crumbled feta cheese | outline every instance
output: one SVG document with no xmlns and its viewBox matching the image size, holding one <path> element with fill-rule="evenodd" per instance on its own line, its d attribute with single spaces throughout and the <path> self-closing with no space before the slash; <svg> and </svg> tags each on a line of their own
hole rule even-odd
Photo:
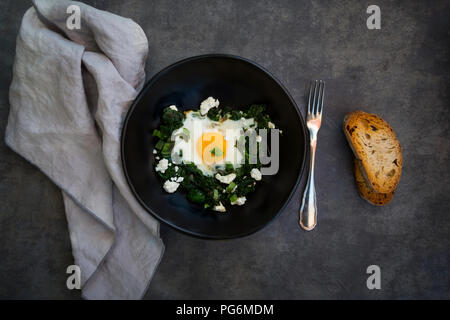
<svg viewBox="0 0 450 320">
<path fill-rule="evenodd" d="M 219 204 L 219 205 L 214 206 L 213 209 L 215 211 L 222 212 L 226 212 L 226 209 L 220 201 Z"/>
<path fill-rule="evenodd" d="M 178 172 L 179 168 L 180 167 L 176 166 L 174 168 L 175 172 Z"/>
<path fill-rule="evenodd" d="M 170 179 L 171 181 L 180 183 L 185 179 L 182 177 L 171 177 Z"/>
<path fill-rule="evenodd" d="M 156 156 L 155 159 L 158 160 L 161 158 L 158 156 Z"/>
<path fill-rule="evenodd" d="M 219 100 L 212 98 L 214 97 L 209 97 L 201 103 L 200 107 L 200 111 L 201 115 L 206 115 L 211 108 L 214 108 L 219 106 Z"/>
<path fill-rule="evenodd" d="M 271 129 L 274 129 L 275 128 L 275 124 L 273 124 L 273 123 L 269 121 L 268 123 L 268 127 Z"/>
<path fill-rule="evenodd" d="M 176 111 L 178 111 L 177 107 L 175 105 L 171 105 L 170 107 L 169 105 L 169 109 Z"/>
<path fill-rule="evenodd" d="M 258 135 L 256 138 L 256 142 L 260 143 L 261 141 L 262 143 L 262 137 Z"/>
<path fill-rule="evenodd" d="M 169 165 L 169 163 L 167 159 L 163 158 L 158 163 L 155 170 L 158 172 L 164 173 L 167 169 Z"/>
<path fill-rule="evenodd" d="M 157 150 L 155 149 L 153 149 L 153 154 L 157 154 Z"/>
<path fill-rule="evenodd" d="M 170 161 L 168 164 L 169 168 L 172 164 Z"/>
<path fill-rule="evenodd" d="M 229 184 L 236 178 L 236 174 L 232 173 L 225 176 L 221 176 L 221 175 L 217 173 L 215 176 L 216 179 L 220 181 L 220 182 L 225 184 Z"/>
<path fill-rule="evenodd" d="M 244 196 L 242 197 L 240 197 L 235 200 L 236 201 L 231 202 L 231 205 L 240 205 L 238 206 L 244 205 L 246 201 L 246 197 Z"/>
<path fill-rule="evenodd" d="M 178 189 L 179 185 L 179 183 L 177 182 L 167 180 L 164 184 L 163 187 L 165 191 L 169 193 L 173 193 Z"/>
<path fill-rule="evenodd" d="M 250 173 L 251 177 L 257 181 L 261 180 L 262 176 L 262 175 L 259 169 L 255 168 L 253 168 Z"/>
</svg>

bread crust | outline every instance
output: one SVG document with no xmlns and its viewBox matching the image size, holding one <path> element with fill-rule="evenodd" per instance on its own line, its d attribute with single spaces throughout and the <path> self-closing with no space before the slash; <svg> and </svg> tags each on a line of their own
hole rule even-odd
<svg viewBox="0 0 450 320">
<path fill-rule="evenodd" d="M 396 137 L 394 132 L 390 125 L 379 116 L 359 111 L 355 111 L 347 114 L 344 119 L 343 126 L 344 133 L 353 152 L 356 158 L 361 161 L 361 172 L 370 188 L 377 193 L 387 194 L 394 192 L 400 180 L 403 163 L 402 153 L 400 144 Z"/>
<path fill-rule="evenodd" d="M 367 181 L 364 177 L 361 170 L 361 161 L 357 159 L 354 159 L 354 168 L 355 180 L 357 187 L 359 193 L 362 198 L 371 204 L 378 206 L 382 206 L 386 205 L 392 201 L 394 195 L 394 192 L 386 193 L 378 193 L 371 188 Z"/>
</svg>

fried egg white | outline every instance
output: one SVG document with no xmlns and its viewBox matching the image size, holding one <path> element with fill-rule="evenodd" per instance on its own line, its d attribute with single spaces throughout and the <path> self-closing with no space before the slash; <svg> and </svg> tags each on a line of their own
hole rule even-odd
<svg viewBox="0 0 450 320">
<path fill-rule="evenodd" d="M 206 116 L 202 116 L 200 112 L 196 111 L 185 111 L 186 116 L 182 127 L 174 131 L 171 138 L 175 142 L 172 151 L 172 159 L 178 159 L 183 163 L 191 162 L 195 164 L 202 172 L 205 175 L 211 176 L 215 174 L 218 168 L 223 167 L 227 162 L 232 164 L 235 168 L 240 166 L 244 160 L 244 156 L 237 147 L 237 142 L 247 129 L 254 124 L 254 120 L 241 118 L 240 120 L 235 120 L 213 121 Z"/>
</svg>

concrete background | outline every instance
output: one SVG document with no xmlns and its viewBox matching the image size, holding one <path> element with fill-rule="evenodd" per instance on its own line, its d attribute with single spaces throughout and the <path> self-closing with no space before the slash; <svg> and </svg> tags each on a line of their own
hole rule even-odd
<svg viewBox="0 0 450 320">
<path fill-rule="evenodd" d="M 382 30 L 368 30 L 366 8 L 373 2 L 359 1 L 275 1 L 269 0 L 215 1 L 137 1 L 85 1 L 97 7 L 132 19 L 142 26 L 149 39 L 150 53 L 146 69 L 149 78 L 164 67 L 182 58 L 205 53 L 230 53 L 252 59 L 274 73 L 290 91 L 304 114 L 305 86 L 310 79 L 326 79 L 327 89 L 324 123 L 320 132 L 316 167 L 319 216 L 319 226 L 311 233 L 301 232 L 297 223 L 302 184 L 286 210 L 267 228 L 246 238 L 228 241 L 206 241 L 188 237 L 163 225 L 160 230 L 166 246 L 166 252 L 146 295 L 150 299 L 273 299 L 277 298 L 292 299 L 364 299 L 449 298 L 450 235 L 449 156 L 450 150 L 449 113 L 450 63 L 450 3 L 446 1 L 374 1 L 382 10 Z M 67 290 L 65 269 L 73 260 L 60 191 L 39 171 L 6 147 L 3 141 L 9 107 L 8 92 L 15 49 L 15 40 L 23 15 L 31 1 L 7 0 L 0 4 L 0 298 L 39 298 L 80 299 L 80 292 Z M 341 123 L 345 113 L 357 109 L 379 114 L 392 125 L 403 147 L 404 157 L 403 175 L 393 202 L 385 208 L 373 207 L 358 197 L 352 174 L 352 156 L 341 131 Z M 380 265 L 382 273 L 382 290 L 366 289 L 366 267 L 373 264 Z"/>
</svg>

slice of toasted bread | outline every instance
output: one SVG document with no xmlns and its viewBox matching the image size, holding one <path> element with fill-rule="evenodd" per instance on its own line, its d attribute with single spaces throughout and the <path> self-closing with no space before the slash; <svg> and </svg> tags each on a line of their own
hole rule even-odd
<svg viewBox="0 0 450 320">
<path fill-rule="evenodd" d="M 370 203 L 377 206 L 383 206 L 389 203 L 393 198 L 395 192 L 385 193 L 378 193 L 373 190 L 370 186 L 367 181 L 364 177 L 361 170 L 361 161 L 357 159 L 354 159 L 354 167 L 355 179 L 358 191 L 361 197 Z"/>
<path fill-rule="evenodd" d="M 361 170 L 364 177 L 372 189 L 378 193 L 389 193 L 395 190 L 400 180 L 403 164 L 401 147 L 392 128 L 381 118 L 376 115 L 367 113 L 360 111 L 355 111 L 346 115 L 344 119 L 344 132 L 356 158 L 361 160 L 362 166 Z"/>
</svg>

